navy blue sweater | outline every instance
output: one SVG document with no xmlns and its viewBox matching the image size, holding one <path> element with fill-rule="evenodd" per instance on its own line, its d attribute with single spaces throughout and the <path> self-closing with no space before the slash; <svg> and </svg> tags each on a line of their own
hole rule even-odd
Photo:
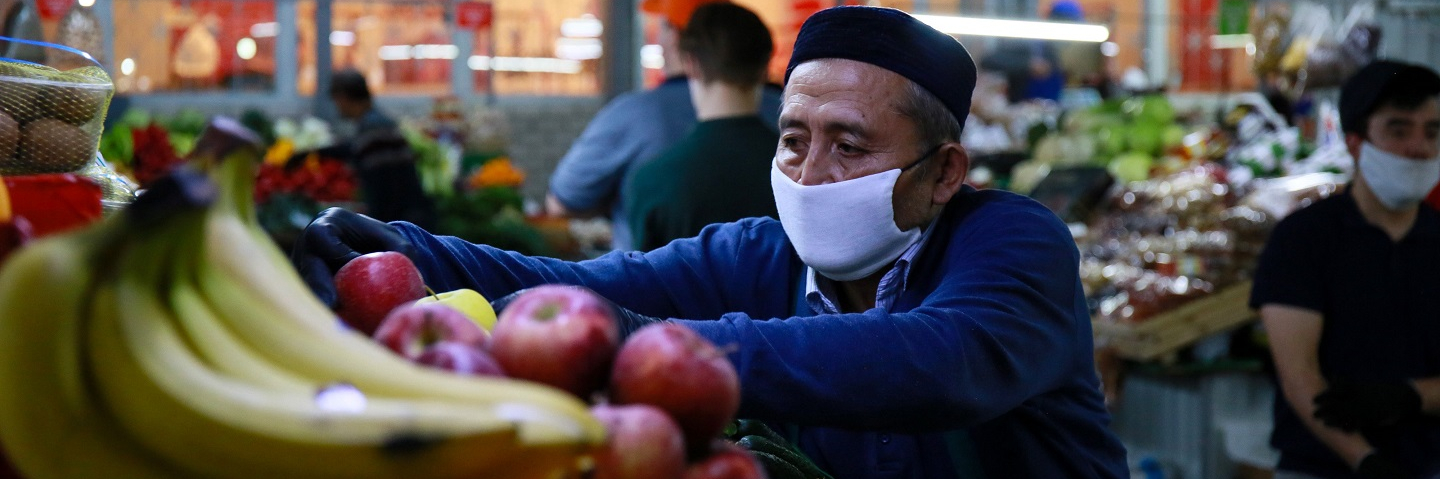
<svg viewBox="0 0 1440 479">
<path fill-rule="evenodd" d="M 402 233 L 426 255 L 416 261 L 429 286 L 439 291 L 470 287 L 493 299 L 523 288 L 549 283 L 581 284 L 638 313 L 677 320 L 719 345 L 735 345 L 728 357 L 738 370 L 743 395 L 740 416 L 806 427 L 799 446 L 838 478 L 958 478 L 945 431 L 962 430 L 969 434 L 964 456 L 976 457 L 989 478 L 1128 478 L 1124 449 L 1110 430 L 1093 363 L 1091 329 L 1078 276 L 1078 253 L 1066 227 L 1045 207 L 1025 197 L 1000 191 L 966 189 L 946 207 L 938 228 L 915 263 L 908 284 L 891 313 L 875 309 L 864 313 L 792 317 L 798 277 L 804 270 L 778 221 L 754 218 L 705 228 L 698 237 L 678 240 L 648 253 L 614 253 L 579 263 L 523 255 L 436 236 L 399 222 Z"/>
</svg>

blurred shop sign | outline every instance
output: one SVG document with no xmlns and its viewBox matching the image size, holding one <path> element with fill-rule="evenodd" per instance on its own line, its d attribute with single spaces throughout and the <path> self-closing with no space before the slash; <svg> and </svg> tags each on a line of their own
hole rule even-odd
<svg viewBox="0 0 1440 479">
<path fill-rule="evenodd" d="M 488 28 L 492 25 L 493 19 L 493 11 L 492 4 L 488 2 L 482 2 L 468 1 L 457 4 L 456 9 L 457 24 L 461 28 L 478 30 Z"/>
</svg>

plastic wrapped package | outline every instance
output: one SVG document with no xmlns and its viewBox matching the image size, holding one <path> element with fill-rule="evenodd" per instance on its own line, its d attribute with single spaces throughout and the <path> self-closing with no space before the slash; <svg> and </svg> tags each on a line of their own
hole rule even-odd
<svg viewBox="0 0 1440 479">
<path fill-rule="evenodd" d="M 108 75 L 94 59 L 82 51 L 59 45 L 0 36 L 5 41 L 42 47 L 46 57 L 44 64 L 12 59 L 0 59 L 0 175 L 17 175 L 72 172 L 82 169 L 94 159 L 109 102 L 113 93 L 113 85 Z"/>
</svg>

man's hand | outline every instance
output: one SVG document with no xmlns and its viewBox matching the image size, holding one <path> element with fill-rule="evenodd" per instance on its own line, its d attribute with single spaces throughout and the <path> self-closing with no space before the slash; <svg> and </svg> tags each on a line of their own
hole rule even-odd
<svg viewBox="0 0 1440 479">
<path fill-rule="evenodd" d="M 1329 388 L 1314 397 L 1315 408 L 1314 417 L 1322 421 L 1328 426 L 1348 431 L 1356 431 L 1363 427 L 1393 424 L 1401 420 L 1417 416 L 1421 413 L 1421 398 L 1415 388 L 1407 381 L 1380 382 L 1370 383 L 1339 380 L 1330 383 Z"/>
<path fill-rule="evenodd" d="M 1412 479 L 1416 477 L 1410 473 L 1402 466 L 1387 455 L 1375 451 L 1363 458 L 1358 465 L 1356 469 L 1357 476 L 1364 479 Z"/>
<path fill-rule="evenodd" d="M 383 222 L 345 209 L 332 207 L 320 213 L 303 231 L 293 247 L 290 259 L 307 285 L 327 306 L 335 307 L 336 295 L 333 279 L 334 273 L 342 266 L 360 255 L 380 251 L 396 251 L 414 259 L 416 249 L 395 228 Z"/>
<path fill-rule="evenodd" d="M 618 323 L 621 341 L 637 330 L 646 325 L 666 321 L 663 319 L 639 314 L 617 305 L 595 292 L 596 296 L 605 301 L 610 307 Z M 499 315 L 503 310 L 507 306 L 522 294 L 526 293 L 529 289 L 523 289 L 490 302 L 493 310 Z"/>
</svg>

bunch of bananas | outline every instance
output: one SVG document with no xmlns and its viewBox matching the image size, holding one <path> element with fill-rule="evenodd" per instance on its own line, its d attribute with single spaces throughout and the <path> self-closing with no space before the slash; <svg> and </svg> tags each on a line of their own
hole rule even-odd
<svg viewBox="0 0 1440 479">
<path fill-rule="evenodd" d="M 260 152 L 237 124 L 218 118 L 208 128 L 195 155 L 212 159 L 209 174 L 179 172 L 153 188 L 122 213 L 81 231 L 40 240 L 13 255 L 0 273 L 0 442 L 11 461 L 29 478 L 562 478 L 575 476 L 586 456 L 605 440 L 605 432 L 580 401 L 554 388 L 516 380 L 460 376 L 415 366 L 362 335 L 341 327 L 331 311 L 315 298 L 255 221 L 251 194 Z"/>
</svg>

